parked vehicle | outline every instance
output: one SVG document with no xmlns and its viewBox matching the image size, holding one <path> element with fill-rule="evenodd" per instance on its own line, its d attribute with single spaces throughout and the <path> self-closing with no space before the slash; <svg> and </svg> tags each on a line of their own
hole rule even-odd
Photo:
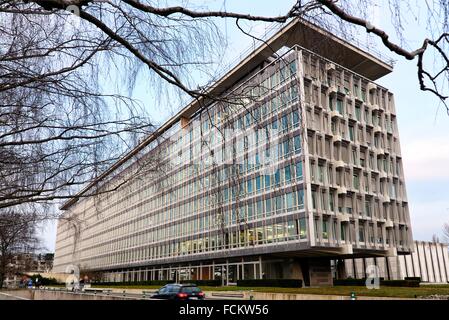
<svg viewBox="0 0 449 320">
<path fill-rule="evenodd" d="M 201 300 L 205 299 L 205 295 L 199 287 L 194 284 L 167 284 L 156 292 L 151 298 L 159 299 L 180 300 Z"/>
</svg>

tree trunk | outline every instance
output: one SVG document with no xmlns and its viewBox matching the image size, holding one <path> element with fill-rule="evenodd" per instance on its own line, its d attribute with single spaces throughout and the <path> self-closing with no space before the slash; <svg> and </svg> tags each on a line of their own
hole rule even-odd
<svg viewBox="0 0 449 320">
<path fill-rule="evenodd" d="M 3 284 L 5 276 L 5 273 L 4 272 L 0 272 L 0 290 L 3 288 Z"/>
</svg>

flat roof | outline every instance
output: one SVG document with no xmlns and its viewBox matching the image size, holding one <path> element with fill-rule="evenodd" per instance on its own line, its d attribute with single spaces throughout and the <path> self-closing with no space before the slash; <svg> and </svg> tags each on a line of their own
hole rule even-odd
<svg viewBox="0 0 449 320">
<path fill-rule="evenodd" d="M 374 81 L 392 72 L 394 67 L 372 54 L 358 47 L 328 31 L 312 23 L 299 18 L 295 18 L 248 55 L 210 87 L 207 92 L 210 96 L 220 96 L 246 75 L 251 72 L 276 52 L 284 46 L 291 47 L 298 45 L 353 71 L 365 77 L 370 80 Z M 210 103 L 206 98 L 199 98 L 192 101 L 174 116 L 168 120 L 152 134 L 144 140 L 117 162 L 61 206 L 60 210 L 66 210 L 78 201 L 79 197 L 86 193 L 91 187 L 102 180 L 129 160 L 137 153 L 142 150 L 183 118 L 189 119 L 204 106 Z"/>
</svg>

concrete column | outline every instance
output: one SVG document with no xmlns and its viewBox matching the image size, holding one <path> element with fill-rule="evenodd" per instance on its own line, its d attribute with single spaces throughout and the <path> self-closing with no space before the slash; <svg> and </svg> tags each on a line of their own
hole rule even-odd
<svg viewBox="0 0 449 320">
<path fill-rule="evenodd" d="M 228 285 L 229 281 L 229 264 L 227 259 L 226 261 L 226 285 Z"/>
<path fill-rule="evenodd" d="M 309 270 L 310 286 L 333 286 L 331 267 L 330 260 L 326 259 L 309 259 L 308 264 L 309 262 Z"/>
<path fill-rule="evenodd" d="M 253 265 L 254 275 L 254 279 L 257 279 L 257 270 L 255 262 Z"/>
<path fill-rule="evenodd" d="M 236 280 L 240 279 L 240 269 L 241 265 L 239 264 L 237 264 L 236 267 L 237 271 L 237 275 Z"/>
<path fill-rule="evenodd" d="M 346 269 L 344 260 L 342 259 L 338 259 L 337 261 L 336 259 L 337 277 L 339 279 L 346 279 L 347 277 Z"/>
</svg>

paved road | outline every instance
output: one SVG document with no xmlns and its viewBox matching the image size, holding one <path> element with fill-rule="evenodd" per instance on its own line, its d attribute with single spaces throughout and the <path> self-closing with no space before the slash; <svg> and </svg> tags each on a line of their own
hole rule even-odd
<svg viewBox="0 0 449 320">
<path fill-rule="evenodd" d="M 0 292 L 0 300 L 30 300 L 25 298 L 16 296 L 10 293 Z"/>
<path fill-rule="evenodd" d="M 153 299 L 148 296 L 144 298 L 142 294 L 132 293 L 120 294 L 122 293 L 111 293 L 107 295 L 111 297 L 116 297 L 132 299 L 141 300 L 154 300 L 158 301 L 160 299 Z M 206 300 L 235 300 L 234 298 L 224 297 L 215 297 L 210 295 L 206 295 Z M 102 296 L 106 295 L 103 293 L 101 293 Z M 92 292 L 88 294 L 92 295 Z M 83 294 L 85 293 L 81 293 L 79 294 Z"/>
</svg>

